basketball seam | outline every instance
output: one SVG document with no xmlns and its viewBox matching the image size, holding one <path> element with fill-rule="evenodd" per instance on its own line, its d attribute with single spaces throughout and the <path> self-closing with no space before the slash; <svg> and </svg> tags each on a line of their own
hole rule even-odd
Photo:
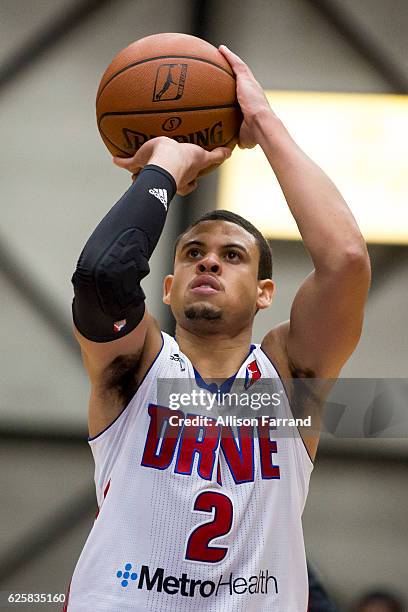
<svg viewBox="0 0 408 612">
<path fill-rule="evenodd" d="M 178 108 L 174 109 L 148 110 L 147 109 L 134 111 L 115 111 L 103 113 L 98 120 L 98 127 L 100 127 L 101 121 L 107 116 L 125 115 L 154 114 L 159 114 L 182 113 L 190 112 L 194 111 L 213 110 L 233 108 L 240 108 L 238 104 L 229 104 L 227 105 L 218 105 L 199 107 Z"/>
<path fill-rule="evenodd" d="M 110 77 L 101 90 L 97 96 L 96 103 L 97 103 L 104 90 L 107 86 L 115 77 L 129 69 L 137 65 L 148 62 L 163 59 L 168 59 L 172 58 L 181 59 L 187 59 L 199 61 L 210 64 L 223 71 L 230 76 L 235 80 L 234 74 L 212 61 L 197 57 L 192 56 L 176 55 L 166 55 L 164 56 L 160 56 L 144 59 L 134 63 L 130 64 L 123 68 L 119 70 Z"/>
</svg>

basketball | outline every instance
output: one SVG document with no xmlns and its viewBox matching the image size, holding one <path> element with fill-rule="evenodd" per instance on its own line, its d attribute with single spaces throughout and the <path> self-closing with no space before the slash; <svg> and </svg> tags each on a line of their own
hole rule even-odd
<svg viewBox="0 0 408 612">
<path fill-rule="evenodd" d="M 216 47 L 201 39 L 190 35 L 177 33 L 162 33 L 143 38 L 131 44 L 117 54 L 103 75 L 97 92 L 96 105 L 97 125 L 103 141 L 112 155 L 129 158 L 148 140 L 158 136 L 166 136 L 181 142 L 196 144 L 209 151 L 219 146 L 228 146 L 232 150 L 237 142 L 242 117 L 236 97 L 235 77 L 228 63 Z"/>
</svg>

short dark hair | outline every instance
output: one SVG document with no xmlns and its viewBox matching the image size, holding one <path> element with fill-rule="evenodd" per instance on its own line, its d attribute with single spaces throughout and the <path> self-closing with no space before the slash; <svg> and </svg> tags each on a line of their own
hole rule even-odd
<svg viewBox="0 0 408 612">
<path fill-rule="evenodd" d="M 240 226 L 250 233 L 255 239 L 260 254 L 258 272 L 258 280 L 272 278 L 272 254 L 270 246 L 265 238 L 262 234 L 251 222 L 239 215 L 233 212 L 225 210 L 215 210 L 206 213 L 199 218 L 177 237 L 174 248 L 174 256 L 178 245 L 184 235 L 193 228 L 202 222 L 217 220 L 230 222 Z"/>
</svg>

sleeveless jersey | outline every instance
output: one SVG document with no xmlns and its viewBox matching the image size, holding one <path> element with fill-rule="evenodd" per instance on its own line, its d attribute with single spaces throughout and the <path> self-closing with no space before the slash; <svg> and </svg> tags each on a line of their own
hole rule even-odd
<svg viewBox="0 0 408 612">
<path fill-rule="evenodd" d="M 68 612 L 162 612 L 204 611 L 307 612 L 308 582 L 301 519 L 313 465 L 297 429 L 293 426 L 291 434 L 273 437 L 279 431 L 267 426 L 250 436 L 244 426 L 212 423 L 211 427 L 178 424 L 170 429 L 170 416 L 180 413 L 157 402 L 157 379 L 191 379 L 201 387 L 205 384 L 186 355 L 181 352 L 175 339 L 162 332 L 162 348 L 128 405 L 104 431 L 89 441 L 95 463 L 95 484 L 99 510 L 72 577 L 67 607 Z M 251 345 L 251 350 L 236 376 L 228 380 L 232 392 L 236 386 L 254 391 L 261 378 L 272 388 L 283 389 L 277 371 L 259 345 Z M 288 399 L 284 393 L 274 416 L 292 418 Z"/>
</svg>

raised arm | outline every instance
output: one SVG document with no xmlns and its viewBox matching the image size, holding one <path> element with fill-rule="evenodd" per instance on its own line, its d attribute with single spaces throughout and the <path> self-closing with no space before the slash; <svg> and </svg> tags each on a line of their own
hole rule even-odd
<svg viewBox="0 0 408 612">
<path fill-rule="evenodd" d="M 336 187 L 320 168 L 297 146 L 281 123 L 273 116 L 257 119 L 261 145 L 277 177 L 289 207 L 314 265 L 314 270 L 305 280 L 297 292 L 291 310 L 289 323 L 283 329 L 286 335 L 289 364 L 293 375 L 326 378 L 335 378 L 357 344 L 361 334 L 364 308 L 370 283 L 370 263 L 364 239 L 350 210 Z"/>
<path fill-rule="evenodd" d="M 154 139 L 144 144 L 133 158 L 114 160 L 117 165 L 130 171 L 135 177 L 133 184 L 100 222 L 85 245 L 72 278 L 75 295 L 72 306 L 75 336 L 80 344 L 85 365 L 92 382 L 97 383 L 107 368 L 117 357 L 130 355 L 135 363 L 143 351 L 147 356 L 160 346 L 160 331 L 154 319 L 146 312 L 144 302 L 145 296 L 139 283 L 149 272 L 148 261 L 159 239 L 165 223 L 168 207 L 176 191 L 181 195 L 186 195 L 197 187 L 196 179 L 199 173 L 210 166 L 221 163 L 231 154 L 229 149 L 219 148 L 209 153 L 195 145 L 181 144 L 164 137 Z"/>
<path fill-rule="evenodd" d="M 231 65 L 237 77 L 237 95 L 244 117 L 240 138 L 241 147 L 261 146 L 278 180 L 314 265 L 314 270 L 305 280 L 295 296 L 288 322 L 271 331 L 264 339 L 263 346 L 268 353 L 278 341 L 285 349 L 291 376 L 335 377 L 356 346 L 361 333 L 364 309 L 370 282 L 370 263 L 364 239 L 350 210 L 336 187 L 320 168 L 298 147 L 282 123 L 270 108 L 261 87 L 246 64 L 237 56 L 221 46 L 223 53 Z"/>
</svg>

